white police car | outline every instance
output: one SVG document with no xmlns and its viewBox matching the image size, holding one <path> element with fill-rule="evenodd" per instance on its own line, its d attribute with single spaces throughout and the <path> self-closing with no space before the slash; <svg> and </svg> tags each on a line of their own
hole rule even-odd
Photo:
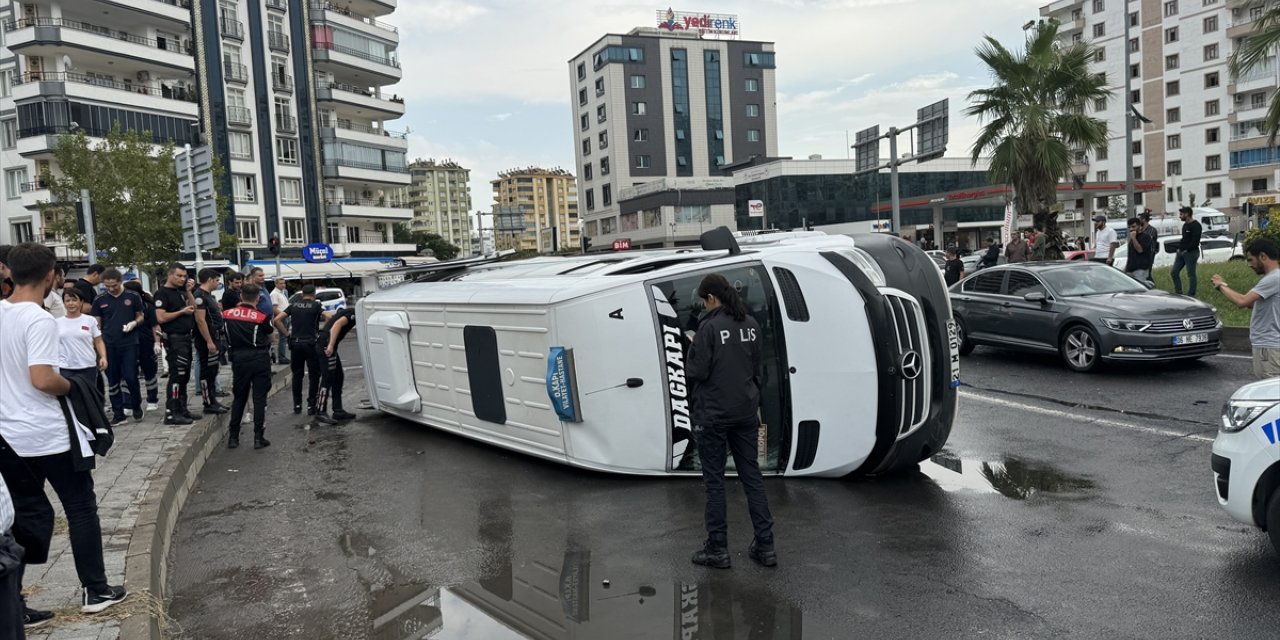
<svg viewBox="0 0 1280 640">
<path fill-rule="evenodd" d="M 336 288 L 318 288 L 316 292 L 316 298 L 322 305 L 324 311 L 331 312 L 346 308 L 346 299 L 345 294 L 342 289 Z M 302 300 L 302 293 L 299 292 L 290 297 L 290 304 Z"/>
<path fill-rule="evenodd" d="M 1259 527 L 1268 532 L 1274 546 L 1280 553 L 1280 376 L 1248 384 L 1238 389 L 1224 406 L 1221 428 L 1212 448 L 1211 464 L 1215 480 L 1215 489 L 1220 504 L 1235 519 Z"/>
</svg>

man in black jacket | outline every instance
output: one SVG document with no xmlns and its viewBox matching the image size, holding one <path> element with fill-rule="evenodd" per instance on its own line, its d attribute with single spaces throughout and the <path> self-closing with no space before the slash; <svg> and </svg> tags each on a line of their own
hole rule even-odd
<svg viewBox="0 0 1280 640">
<path fill-rule="evenodd" d="M 1200 255 L 1200 246 L 1203 230 L 1202 224 L 1194 219 L 1193 210 L 1189 207 L 1183 207 L 1179 210 L 1180 218 L 1183 223 L 1181 236 L 1172 271 L 1172 278 L 1176 295 L 1182 295 L 1182 288 L 1181 272 L 1186 268 L 1189 280 L 1188 295 L 1192 297 L 1196 297 L 1197 285 L 1197 266 Z"/>
<path fill-rule="evenodd" d="M 732 453 L 738 475 L 745 491 L 755 536 L 747 552 L 751 559 L 765 566 L 776 566 L 771 515 L 761 473 L 757 462 L 761 373 L 761 330 L 754 318 L 750 316 L 738 293 L 721 274 L 710 274 L 703 279 L 697 292 L 708 313 L 701 320 L 689 353 L 686 375 L 692 387 L 694 433 L 702 466 L 706 497 L 705 520 L 707 539 L 702 549 L 694 553 L 691 559 L 695 564 L 717 568 L 729 568 L 731 563 L 727 547 L 727 529 L 724 479 L 727 448 Z"/>
<path fill-rule="evenodd" d="M 184 265 L 175 262 L 168 267 L 165 285 L 156 292 L 154 297 L 157 319 L 163 332 L 165 349 L 168 357 L 169 381 L 167 392 L 166 414 L 164 424 L 169 425 L 190 425 L 195 421 L 188 408 L 187 388 L 191 372 L 196 307 L 194 299 L 186 287 L 187 271 Z"/>
<path fill-rule="evenodd" d="M 251 391 L 253 395 L 254 449 L 260 449 L 271 445 L 264 437 L 267 396 L 271 383 L 271 362 L 269 350 L 272 331 L 270 316 L 257 308 L 261 290 L 257 284 L 247 284 L 242 287 L 240 305 L 223 311 L 224 325 L 230 349 L 233 378 L 233 402 L 230 416 L 228 448 L 238 448 L 241 423 Z"/>
</svg>

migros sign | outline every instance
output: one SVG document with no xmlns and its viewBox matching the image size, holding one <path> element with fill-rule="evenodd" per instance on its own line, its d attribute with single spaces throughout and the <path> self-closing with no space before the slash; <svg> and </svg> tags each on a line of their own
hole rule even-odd
<svg viewBox="0 0 1280 640">
<path fill-rule="evenodd" d="M 675 12 L 669 7 L 666 11 L 658 10 L 657 15 L 658 28 L 670 31 L 695 31 L 701 34 L 708 34 L 738 36 L 740 27 L 737 15 L 679 12 Z"/>
</svg>

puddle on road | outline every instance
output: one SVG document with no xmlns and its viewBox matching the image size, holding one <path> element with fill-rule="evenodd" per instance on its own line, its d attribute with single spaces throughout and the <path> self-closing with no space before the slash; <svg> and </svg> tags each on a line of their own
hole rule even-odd
<svg viewBox="0 0 1280 640">
<path fill-rule="evenodd" d="M 565 553 L 559 570 L 542 562 L 530 562 L 498 577 L 451 587 L 418 588 L 400 585 L 374 593 L 372 639 L 381 640 L 428 637 L 468 640 L 563 637 L 604 638 L 628 637 L 665 638 L 758 638 L 762 640 L 799 640 L 803 637 L 802 610 L 771 597 L 764 590 L 746 590 L 727 579 L 712 579 L 709 584 L 664 583 L 660 584 L 631 584 L 622 580 L 610 581 L 606 572 L 592 570 L 589 552 L 570 550 Z"/>
<path fill-rule="evenodd" d="M 1036 494 L 1076 494 L 1093 489 L 1096 485 L 1090 480 L 1081 476 L 1073 476 L 1047 465 L 1029 462 L 1008 455 L 999 461 L 985 461 L 960 458 L 950 451 L 944 450 L 920 465 L 921 472 L 932 479 L 943 489 L 949 491 L 973 491 L 998 494 L 1016 500 L 1024 500 Z"/>
</svg>

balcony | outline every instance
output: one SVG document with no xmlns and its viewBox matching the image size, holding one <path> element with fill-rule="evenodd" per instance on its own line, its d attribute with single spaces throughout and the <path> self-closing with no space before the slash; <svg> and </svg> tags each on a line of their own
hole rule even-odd
<svg viewBox="0 0 1280 640">
<path fill-rule="evenodd" d="M 395 167 L 384 164 L 360 162 L 338 158 L 329 158 L 325 157 L 322 172 L 324 179 L 332 179 L 398 185 L 408 185 L 411 181 L 407 167 Z"/>
<path fill-rule="evenodd" d="M 223 37 L 243 41 L 244 39 L 244 28 L 242 23 L 230 18 L 223 17 L 219 19 L 219 30 Z"/>
<path fill-rule="evenodd" d="M 229 106 L 226 110 L 228 124 L 238 126 L 248 127 L 252 125 L 252 118 L 250 109 L 245 107 Z"/>
<path fill-rule="evenodd" d="M 14 52 L 33 57 L 54 56 L 61 57 L 67 46 L 97 52 L 112 58 L 120 57 L 131 61 L 146 60 L 155 65 L 188 72 L 194 72 L 194 60 L 188 45 L 171 38 L 148 38 L 105 26 L 72 19 L 36 17 L 7 21 L 4 25 L 8 47 Z"/>
<path fill-rule="evenodd" d="M 1226 36 L 1232 40 L 1247 35 L 1253 31 L 1255 22 L 1262 16 L 1254 15 L 1246 12 L 1241 18 L 1233 21 L 1227 25 Z"/>
<path fill-rule="evenodd" d="M 323 81 L 317 78 L 316 87 L 316 102 L 334 102 L 359 108 L 357 112 L 370 118 L 393 119 L 403 116 L 405 112 L 404 100 L 394 96 L 389 99 L 381 97 L 364 88 L 346 84 Z M 366 110 L 370 113 L 365 113 L 359 110 Z"/>
<path fill-rule="evenodd" d="M 298 124 L 297 118 L 286 114 L 276 114 L 275 119 L 275 127 L 278 132 L 287 133 L 296 133 Z"/>
<path fill-rule="evenodd" d="M 51 198 L 48 181 L 42 179 L 32 182 L 27 182 L 20 185 L 21 198 L 24 207 L 31 210 L 38 209 L 41 202 L 49 202 Z"/>
<path fill-rule="evenodd" d="M 313 47 L 313 56 L 316 63 L 321 68 L 331 65 L 339 67 L 338 71 L 345 73 L 368 74 L 384 84 L 393 84 L 402 78 L 400 63 L 393 58 L 380 56 L 329 42 L 317 42 Z"/>
<path fill-rule="evenodd" d="M 240 63 L 232 63 L 224 61 L 224 74 L 226 82 L 235 82 L 241 84 L 247 84 L 249 80 L 247 66 Z"/>
<path fill-rule="evenodd" d="M 413 209 L 409 204 L 388 202 L 385 198 L 380 200 L 353 198 L 349 197 L 326 202 L 326 218 L 333 218 L 343 217 L 403 221 L 410 220 L 413 216 Z"/>
<path fill-rule="evenodd" d="M 392 25 L 354 11 L 348 7 L 340 6 L 330 2 L 310 2 L 311 19 L 312 23 L 328 23 L 392 43 L 398 42 L 398 28 Z"/>
<path fill-rule="evenodd" d="M 408 150 L 407 133 L 396 132 L 375 128 L 369 125 L 353 123 L 348 120 L 340 119 L 335 120 L 322 118 L 321 123 L 321 138 L 333 138 L 347 140 L 363 144 L 369 144 L 401 150 Z"/>
<path fill-rule="evenodd" d="M 290 40 L 288 35 L 278 32 L 268 32 L 268 45 L 271 50 L 286 52 L 290 50 Z"/>
<path fill-rule="evenodd" d="M 279 73 L 272 73 L 272 81 L 273 89 L 277 92 L 293 93 L 294 88 L 293 80 L 291 75 Z"/>
<path fill-rule="evenodd" d="M 127 104 L 144 110 L 165 112 L 194 118 L 198 114 L 197 95 L 195 91 L 181 86 L 172 86 L 162 83 L 141 82 L 137 83 L 120 83 L 78 73 L 60 72 L 39 72 L 23 74 L 15 77 L 12 83 L 14 101 L 19 104 L 51 97 L 79 98 L 97 102 Z"/>
<path fill-rule="evenodd" d="M 266 5 L 268 9 L 273 9 L 278 10 L 283 12 L 287 10 L 287 0 L 267 0 Z"/>
</svg>

